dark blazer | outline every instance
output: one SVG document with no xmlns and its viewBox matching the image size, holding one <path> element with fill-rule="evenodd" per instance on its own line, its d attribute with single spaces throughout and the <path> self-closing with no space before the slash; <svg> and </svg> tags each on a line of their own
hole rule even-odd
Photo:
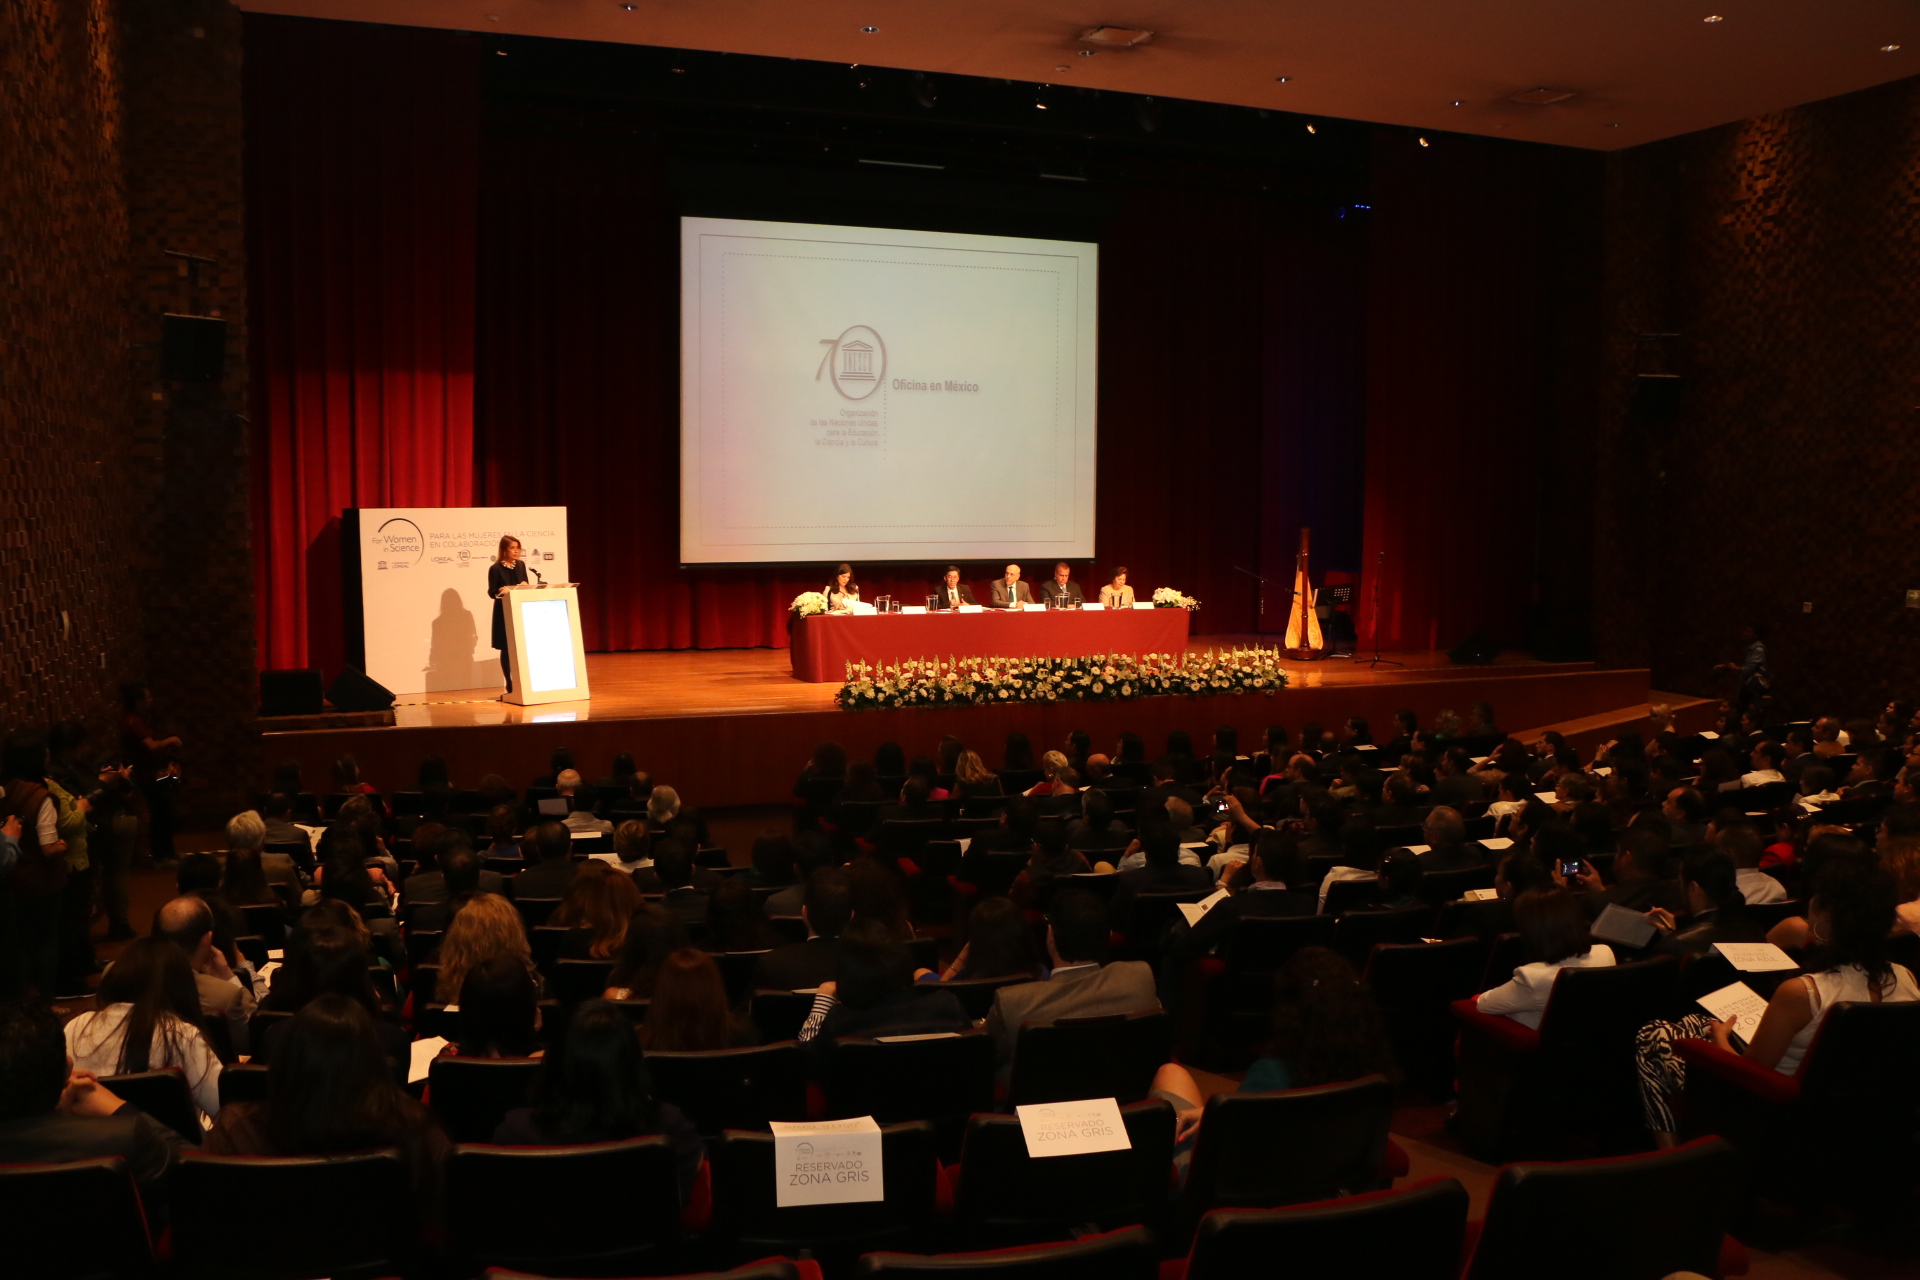
<svg viewBox="0 0 1920 1280">
<path fill-rule="evenodd" d="M 569 856 L 538 862 L 512 877 L 513 894 L 517 898 L 563 898 L 577 874 L 578 865 Z"/>
<path fill-rule="evenodd" d="M 839 951 L 838 938 L 813 937 L 799 943 L 792 943 L 775 948 L 758 961 L 754 975 L 755 987 L 771 990 L 798 990 L 814 988 L 836 977 Z"/>
<path fill-rule="evenodd" d="M 1078 967 L 1056 969 L 1049 980 L 1018 984 L 998 989 L 985 1026 L 995 1040 L 997 1062 L 1002 1069 L 1010 1067 L 1022 1022 L 1047 1022 L 1062 1018 L 1095 1017 L 1161 1008 L 1150 965 L 1133 961 L 1119 961 L 1098 968 Z"/>
<path fill-rule="evenodd" d="M 405 903 L 415 905 L 447 901 L 447 895 L 443 872 L 436 871 L 418 873 L 406 879 L 403 884 L 402 897 Z M 479 888 L 483 893 L 504 894 L 504 877 L 500 872 L 481 870 L 479 878 Z"/>
<path fill-rule="evenodd" d="M 1479 774 L 1454 774 L 1440 780 L 1432 792 L 1435 803 L 1458 809 L 1483 802 L 1487 799 L 1485 782 Z"/>
<path fill-rule="evenodd" d="M 528 580 L 528 562 L 522 558 L 511 571 L 497 561 L 490 565 L 488 571 L 488 594 L 493 599 L 491 633 L 491 647 L 497 650 L 504 650 L 507 646 L 506 626 L 504 616 L 504 601 L 501 596 L 502 589 L 507 586 L 525 584 Z"/>
<path fill-rule="evenodd" d="M 1765 942 L 1767 929 L 1743 911 L 1732 912 L 1708 911 L 1698 916 L 1686 927 L 1654 943 L 1649 949 L 1649 954 L 1681 956 L 1705 954 L 1718 942 Z"/>
<path fill-rule="evenodd" d="M 710 896 L 689 884 L 665 892 L 662 902 L 663 907 L 684 925 L 704 925 L 708 917 Z"/>
<path fill-rule="evenodd" d="M 1469 841 L 1452 849 L 1432 848 L 1428 852 L 1417 855 L 1416 860 L 1423 872 L 1461 870 L 1485 866 L 1487 850 L 1476 841 Z"/>
<path fill-rule="evenodd" d="M 1071 580 L 1062 588 L 1055 579 L 1049 578 L 1040 586 L 1040 600 L 1057 608 L 1085 602 L 1079 583 Z"/>
<path fill-rule="evenodd" d="M 57 1111 L 0 1122 L 0 1163 L 57 1163 L 115 1155 L 125 1158 L 132 1176 L 145 1198 L 151 1197 L 188 1143 L 179 1134 L 127 1103 L 109 1117 L 76 1116 Z M 149 1213 L 154 1201 L 147 1199 Z"/>
<path fill-rule="evenodd" d="M 1184 920 L 1176 921 L 1165 946 L 1165 952 L 1172 963 L 1179 965 L 1205 954 L 1225 940 L 1238 920 L 1247 917 L 1267 918 L 1309 916 L 1317 914 L 1318 902 L 1315 894 L 1287 889 L 1259 889 L 1247 887 L 1213 908 L 1194 926 L 1188 926 Z"/>
<path fill-rule="evenodd" d="M 966 1031 L 972 1027 L 972 1021 L 953 994 L 942 991 L 929 992 L 910 988 L 898 992 L 867 1008 L 855 1009 L 843 1003 L 835 1005 L 825 1016 L 815 1043 L 823 1048 L 830 1047 L 833 1036 L 859 1037 L 929 1034 Z"/>
<path fill-rule="evenodd" d="M 945 610 L 954 607 L 948 602 L 947 589 L 943 582 L 933 587 L 930 593 L 938 598 L 937 610 Z M 963 582 L 958 585 L 957 590 L 961 604 L 972 606 L 977 603 L 969 585 Z"/>
</svg>

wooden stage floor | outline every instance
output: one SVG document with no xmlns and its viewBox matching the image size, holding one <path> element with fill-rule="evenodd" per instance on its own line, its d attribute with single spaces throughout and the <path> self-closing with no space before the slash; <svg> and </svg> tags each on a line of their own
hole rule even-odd
<svg viewBox="0 0 1920 1280">
<path fill-rule="evenodd" d="M 396 700 L 394 726 L 410 728 L 647 719 L 667 717 L 753 715 L 832 711 L 837 685 L 809 683 L 792 678 L 786 649 L 728 649 L 587 654 L 590 700 L 525 707 L 498 701 L 498 688 L 410 695 Z M 1442 652 L 1384 654 L 1404 665 L 1372 667 L 1346 659 L 1283 662 L 1294 690 L 1484 678 L 1488 672 L 1542 674 L 1592 670 L 1591 663 L 1549 664 L 1516 654 L 1503 656 L 1491 667 L 1453 667 Z M 1191 653 L 1256 644 L 1255 636 L 1198 637 L 1188 646 Z"/>
<path fill-rule="evenodd" d="M 1483 667 L 1452 667 L 1441 653 L 1390 654 L 1406 665 L 1374 667 L 1344 659 L 1286 663 L 1293 683 L 1276 693 L 1194 698 L 1154 697 L 1123 702 L 1031 704 L 845 712 L 833 706 L 834 686 L 793 680 L 784 650 L 720 650 L 588 654 L 591 700 L 525 708 L 499 702 L 495 690 L 438 693 L 402 699 L 390 725 L 339 724 L 305 727 L 262 721 L 259 784 L 278 761 L 297 760 L 307 780 L 326 778 L 336 755 L 354 754 L 366 779 L 382 790 L 410 789 L 423 757 L 443 757 L 457 786 L 470 787 L 494 772 L 518 788 L 549 771 L 549 753 L 566 746 L 589 779 L 609 773 L 612 755 L 627 750 L 660 783 L 672 785 L 691 803 L 707 808 L 785 803 L 814 743 L 836 740 L 857 760 L 883 742 L 898 742 L 910 755 L 933 754 L 942 735 L 955 733 L 997 767 L 1008 732 L 1022 730 L 1039 751 L 1061 744 L 1072 730 L 1085 730 L 1106 751 L 1122 731 L 1139 732 L 1157 755 L 1171 730 L 1184 730 L 1203 746 L 1217 726 L 1232 725 L 1245 749 L 1262 741 L 1267 726 L 1280 723 L 1294 733 L 1310 720 L 1330 727 L 1358 715 L 1381 731 L 1403 707 L 1429 725 L 1444 708 L 1463 713 L 1474 701 L 1492 703 L 1499 725 L 1516 732 L 1578 721 L 1595 730 L 1644 716 L 1649 694 L 1647 670 L 1597 670 L 1589 663 L 1550 664 L 1515 655 Z M 1252 637 L 1214 636 L 1195 641 L 1196 649 L 1252 642 Z"/>
</svg>

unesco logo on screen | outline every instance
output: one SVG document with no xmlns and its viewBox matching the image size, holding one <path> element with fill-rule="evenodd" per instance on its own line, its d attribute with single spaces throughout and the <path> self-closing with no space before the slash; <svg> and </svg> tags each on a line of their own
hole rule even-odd
<svg viewBox="0 0 1920 1280">
<path fill-rule="evenodd" d="M 816 372 L 816 381 L 829 377 L 838 392 L 848 400 L 864 400 L 883 384 L 887 360 L 884 343 L 875 330 L 868 326 L 856 325 L 846 330 L 837 338 L 821 339 L 820 344 L 828 348 Z"/>
</svg>

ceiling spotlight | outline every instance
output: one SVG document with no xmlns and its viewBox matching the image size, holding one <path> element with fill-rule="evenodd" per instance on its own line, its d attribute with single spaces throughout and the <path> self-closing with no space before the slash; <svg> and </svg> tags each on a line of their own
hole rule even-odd
<svg viewBox="0 0 1920 1280">
<path fill-rule="evenodd" d="M 508 56 L 507 50 L 495 50 L 496 56 Z"/>
<path fill-rule="evenodd" d="M 1430 146 L 1429 140 L 1425 137 L 1420 137 L 1418 140 L 1418 145 L 1425 148 Z"/>
<path fill-rule="evenodd" d="M 1521 104 L 1538 106 L 1551 105 L 1566 101 L 1577 95 L 1572 91 L 1563 89 L 1539 87 L 1510 95 L 1509 101 Z"/>
<path fill-rule="evenodd" d="M 1306 125 L 1306 131 L 1310 134 L 1317 134 L 1316 126 L 1310 123 Z"/>
<path fill-rule="evenodd" d="M 1459 107 L 1463 105 L 1463 100 L 1453 100 L 1450 104 L 1454 107 Z"/>
<path fill-rule="evenodd" d="M 1714 14 L 1704 18 L 1703 21 L 1707 23 L 1718 23 L 1724 20 L 1723 15 Z"/>
<path fill-rule="evenodd" d="M 1292 78 L 1291 76 L 1284 75 L 1275 77 L 1276 82 L 1281 83 L 1289 83 Z"/>
<path fill-rule="evenodd" d="M 636 10 L 636 5 L 629 3 L 624 3 L 619 7 L 628 12 L 632 12 Z"/>
<path fill-rule="evenodd" d="M 1082 49 L 1077 51 L 1078 56 L 1089 58 L 1095 56 L 1097 50 L 1089 49 Z"/>
<path fill-rule="evenodd" d="M 878 33 L 879 27 L 872 25 L 867 25 L 860 28 L 863 34 L 871 35 Z"/>
<path fill-rule="evenodd" d="M 1889 53 L 1897 51 L 1902 47 L 1898 44 L 1889 44 L 1880 47 L 1880 51 Z"/>
<path fill-rule="evenodd" d="M 1117 48 L 1128 48 L 1137 46 L 1150 40 L 1155 35 L 1153 31 L 1102 25 L 1086 30 L 1078 37 L 1081 42 Z"/>
<path fill-rule="evenodd" d="M 1070 72 L 1071 68 L 1067 65 L 1060 65 L 1053 68 L 1057 72 Z"/>
</svg>

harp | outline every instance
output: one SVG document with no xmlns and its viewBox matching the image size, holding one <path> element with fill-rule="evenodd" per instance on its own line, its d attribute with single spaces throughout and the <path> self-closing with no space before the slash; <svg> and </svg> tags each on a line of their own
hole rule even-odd
<svg viewBox="0 0 1920 1280">
<path fill-rule="evenodd" d="M 1284 640 L 1284 647 L 1288 655 L 1297 659 L 1312 659 L 1321 656 L 1325 647 L 1315 607 L 1317 594 L 1311 589 L 1309 571 L 1309 530 L 1302 527 L 1288 622 Z"/>
</svg>

